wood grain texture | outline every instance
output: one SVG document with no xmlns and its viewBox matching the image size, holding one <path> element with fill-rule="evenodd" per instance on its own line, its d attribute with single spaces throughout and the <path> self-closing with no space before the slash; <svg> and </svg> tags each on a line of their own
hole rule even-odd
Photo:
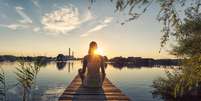
<svg viewBox="0 0 201 101">
<path fill-rule="evenodd" d="M 122 91 L 110 82 L 107 78 L 104 80 L 102 88 L 87 88 L 82 86 L 81 84 L 81 80 L 78 75 L 72 81 L 69 86 L 68 86 L 60 97 L 59 96 L 59 101 L 132 101 L 126 95 L 122 93 Z"/>
</svg>

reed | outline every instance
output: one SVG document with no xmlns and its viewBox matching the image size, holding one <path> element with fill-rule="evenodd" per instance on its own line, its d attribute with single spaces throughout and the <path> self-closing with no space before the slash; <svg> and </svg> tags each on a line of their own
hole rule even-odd
<svg viewBox="0 0 201 101">
<path fill-rule="evenodd" d="M 3 96 L 1 97 L 2 99 L 0 100 L 5 101 L 6 101 L 6 96 L 7 98 L 6 93 L 6 78 L 5 73 L 2 67 L 0 65 L 0 92 L 1 90 L 0 96 Z"/>
<path fill-rule="evenodd" d="M 37 62 L 31 63 L 32 62 L 19 61 L 19 64 L 17 68 L 16 69 L 17 71 L 15 73 L 17 77 L 17 79 L 19 83 L 19 85 L 20 83 L 23 89 L 23 93 L 22 98 L 23 96 L 23 101 L 28 101 L 29 99 L 30 93 L 31 95 L 31 90 L 34 85 L 36 81 L 37 75 L 40 70 L 40 66 L 37 64 L 35 63 Z"/>
</svg>

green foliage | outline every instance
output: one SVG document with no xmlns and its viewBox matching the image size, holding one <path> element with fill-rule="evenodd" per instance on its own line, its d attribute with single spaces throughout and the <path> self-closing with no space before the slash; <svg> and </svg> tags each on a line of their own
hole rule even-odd
<svg viewBox="0 0 201 101">
<path fill-rule="evenodd" d="M 31 89 L 35 82 L 35 80 L 39 71 L 40 71 L 40 66 L 36 64 L 36 63 L 35 61 L 33 65 L 31 62 L 20 61 L 18 66 L 20 66 L 16 68 L 17 71 L 15 72 L 17 77 L 18 82 L 20 83 L 24 90 L 23 95 L 23 101 L 27 101 L 28 96 Z"/>
<path fill-rule="evenodd" d="M 166 74 L 167 78 L 161 78 L 161 77 L 157 79 L 153 82 L 153 86 L 155 89 L 152 94 L 160 95 L 164 98 L 181 98 L 185 96 L 190 96 L 194 93 L 196 92 L 197 93 L 199 89 L 200 91 L 201 81 L 201 60 L 200 62 L 201 54 L 201 17 L 200 10 L 201 0 L 116 0 L 116 10 L 118 11 L 122 11 L 126 9 L 129 9 L 129 14 L 131 17 L 126 21 L 131 21 L 136 19 L 140 17 L 143 13 L 145 13 L 149 6 L 153 3 L 159 4 L 160 6 L 160 10 L 157 16 L 158 21 L 163 23 L 163 27 L 162 29 L 163 35 L 161 38 L 161 47 L 164 47 L 170 36 L 170 35 L 174 37 L 177 41 L 178 43 L 176 47 L 175 45 L 171 53 L 184 59 L 182 63 L 181 70 L 174 70 L 174 72 L 167 72 Z M 142 12 L 135 12 L 140 10 L 141 7 Z"/>
<path fill-rule="evenodd" d="M 189 15 L 189 19 L 185 19 L 185 24 L 181 25 L 180 30 L 179 36 L 177 36 L 177 39 L 178 45 L 174 47 L 173 52 L 172 50 L 172 54 L 179 56 L 190 57 L 194 57 L 192 56 L 199 55 L 201 52 L 201 46 L 200 48 L 201 44 L 201 13 L 199 14 L 194 14 Z"/>
<path fill-rule="evenodd" d="M 177 96 L 177 93 L 175 91 L 179 89 L 178 84 L 179 81 L 180 83 L 181 75 L 177 75 L 180 74 L 176 71 L 178 70 L 174 70 L 173 74 L 172 72 L 171 74 L 168 70 L 166 73 L 167 74 L 166 76 L 168 77 L 164 78 L 160 77 L 155 80 L 154 81 L 152 87 L 156 89 L 152 92 L 154 95 L 166 95 L 161 97 L 166 97 Z"/>
<path fill-rule="evenodd" d="M 174 72 L 167 72 L 166 78 L 160 78 L 156 79 L 153 83 L 154 90 L 153 93 L 157 95 L 161 95 L 164 98 L 170 97 L 177 98 L 181 98 L 185 96 L 191 96 L 195 92 L 201 91 L 201 64 L 201 27 L 201 11 L 200 13 L 201 0 L 109 0 L 116 4 L 116 11 L 121 11 L 128 10 L 128 15 L 131 17 L 123 22 L 122 21 L 122 25 L 128 22 L 135 20 L 148 10 L 151 4 L 155 3 L 160 5 L 160 9 L 157 18 L 158 21 L 163 23 L 163 27 L 161 31 L 162 31 L 163 35 L 161 38 L 161 47 L 164 47 L 170 36 L 174 37 L 178 43 L 174 48 L 171 53 L 182 58 L 183 60 L 182 65 L 180 70 L 174 70 Z M 90 0 L 93 1 L 95 0 Z"/>
<path fill-rule="evenodd" d="M 190 96 L 199 97 L 199 93 L 201 92 L 201 47 L 200 49 L 201 43 L 201 18 L 200 13 L 196 13 L 192 12 L 188 14 L 188 18 L 185 19 L 185 23 L 183 23 L 178 31 L 177 42 L 179 43 L 174 48 L 172 51 L 172 54 L 179 56 L 183 58 L 182 65 L 180 70 L 174 70 L 177 72 L 171 72 L 173 73 L 168 72 L 166 78 L 159 78 L 153 82 L 153 86 L 155 89 L 152 94 L 160 95 L 164 98 L 171 97 L 178 98 L 182 98 Z"/>
<path fill-rule="evenodd" d="M 138 18 L 144 13 L 146 12 L 146 11 L 150 6 L 153 2 L 155 0 L 111 0 L 111 1 L 116 3 L 116 11 L 121 11 L 119 12 L 126 10 L 128 10 L 128 15 L 130 16 L 128 20 L 127 18 L 124 22 L 120 23 L 123 25 L 127 22 L 129 22 Z"/>
<path fill-rule="evenodd" d="M 180 36 L 182 30 L 180 29 L 184 22 L 183 18 L 189 18 L 189 16 L 188 14 L 196 13 L 200 13 L 201 0 L 108 0 L 110 1 L 116 5 L 116 11 L 122 12 L 123 11 L 128 11 L 129 18 L 125 20 L 125 21 L 121 23 L 123 25 L 128 22 L 135 20 L 145 13 L 149 8 L 152 4 L 158 4 L 160 7 L 159 11 L 156 18 L 159 22 L 163 23 L 163 27 L 161 30 L 163 34 L 163 35 L 161 38 L 161 47 L 164 47 L 169 39 L 170 36 L 176 37 L 180 37 L 181 35 Z M 89 0 L 90 3 L 94 3 L 96 1 L 94 0 Z"/>
<path fill-rule="evenodd" d="M 0 96 L 2 96 L 3 100 L 4 101 L 6 101 L 6 82 L 5 73 L 2 67 L 0 65 L 0 89 L 1 93 Z"/>
<path fill-rule="evenodd" d="M 125 24 L 125 22 L 129 22 L 137 19 L 138 18 L 149 9 L 150 5 L 155 3 L 160 5 L 160 10 L 158 13 L 157 18 L 159 22 L 163 23 L 163 27 L 161 31 L 163 32 L 163 36 L 161 38 L 161 47 L 164 47 L 170 36 L 179 37 L 181 32 L 180 28 L 183 23 L 183 18 L 189 17 L 187 13 L 193 13 L 191 12 L 198 13 L 200 12 L 201 1 L 199 0 L 111 0 L 111 1 L 116 3 L 116 10 L 121 12 L 121 11 L 129 9 L 128 14 L 130 16 L 128 20 L 124 20 L 126 21 L 121 24 Z"/>
<path fill-rule="evenodd" d="M 166 99 L 173 98 L 181 98 L 185 97 L 198 96 L 198 93 L 200 93 L 201 81 L 201 55 L 200 55 L 193 57 L 189 59 L 185 59 L 183 62 L 182 68 L 174 70 L 174 72 L 168 72 L 166 73 L 166 77 L 163 78 L 161 77 L 153 81 L 153 85 L 151 86 L 155 89 L 154 90 L 152 93 L 156 96 L 159 95 Z"/>
</svg>

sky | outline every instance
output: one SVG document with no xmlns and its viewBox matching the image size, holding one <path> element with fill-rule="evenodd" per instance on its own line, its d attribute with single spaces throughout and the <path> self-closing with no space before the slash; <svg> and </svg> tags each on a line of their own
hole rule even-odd
<svg viewBox="0 0 201 101">
<path fill-rule="evenodd" d="M 98 47 L 103 50 L 103 54 L 109 57 L 122 56 L 131 56 L 153 58 L 174 58 L 167 53 L 170 48 L 168 44 L 165 48 L 164 47 L 161 53 L 159 53 L 160 47 L 160 39 L 163 34 L 161 32 L 162 24 L 156 20 L 157 13 L 159 12 L 159 6 L 155 5 L 152 5 L 149 10 L 138 19 L 134 21 L 121 25 L 121 21 L 122 22 L 129 18 L 128 12 L 124 11 L 120 12 L 115 12 L 115 3 L 112 3 L 107 0 L 98 0 L 92 5 L 86 0 L 0 0 L 0 54 L 3 55 L 8 54 L 21 56 L 25 56 L 29 55 L 33 56 L 42 55 L 51 56 L 55 56 L 60 53 L 64 54 L 68 54 L 68 48 L 71 48 L 73 50 L 76 57 L 82 57 L 87 54 L 88 46 L 91 41 L 95 41 L 98 43 Z"/>
</svg>

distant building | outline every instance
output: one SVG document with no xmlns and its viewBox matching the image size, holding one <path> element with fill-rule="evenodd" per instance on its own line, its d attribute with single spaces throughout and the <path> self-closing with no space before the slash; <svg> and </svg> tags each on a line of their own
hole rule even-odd
<svg viewBox="0 0 201 101">
<path fill-rule="evenodd" d="M 71 48 L 69 48 L 68 55 L 60 54 L 58 54 L 57 58 L 56 56 L 56 61 L 64 61 L 76 59 L 74 57 L 74 52 L 72 50 L 72 56 L 71 53 Z"/>
<path fill-rule="evenodd" d="M 69 47 L 69 55 L 68 55 L 70 58 L 71 54 L 71 49 Z"/>
</svg>

